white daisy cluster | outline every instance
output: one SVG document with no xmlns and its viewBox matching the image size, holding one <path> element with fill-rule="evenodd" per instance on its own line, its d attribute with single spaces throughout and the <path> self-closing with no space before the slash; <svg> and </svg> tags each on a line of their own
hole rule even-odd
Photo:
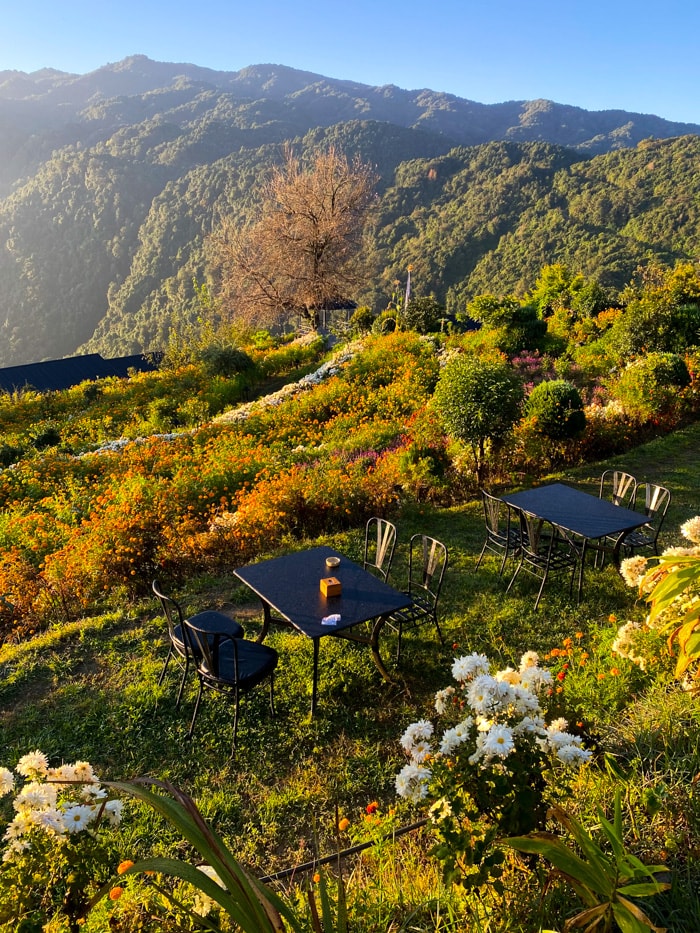
<svg viewBox="0 0 700 933">
<path fill-rule="evenodd" d="M 700 545 L 700 516 L 695 516 L 682 524 L 680 529 L 682 534 L 695 545 Z"/>
<path fill-rule="evenodd" d="M 591 753 L 583 748 L 580 738 L 566 731 L 567 723 L 563 720 L 557 720 L 548 726 L 544 720 L 539 697 L 552 681 L 551 672 L 539 667 L 539 656 L 534 652 L 527 652 L 522 656 L 518 670 L 507 668 L 491 674 L 489 657 L 476 653 L 455 659 L 452 668 L 452 674 L 460 687 L 449 687 L 436 693 L 435 708 L 439 715 L 456 708 L 467 713 L 457 724 L 446 729 L 433 745 L 434 727 L 430 721 L 421 720 L 410 725 L 401 738 L 401 745 L 409 760 L 396 777 L 396 791 L 400 795 L 416 803 L 427 796 L 432 773 L 429 762 L 443 758 L 453 759 L 463 747 L 471 753 L 466 757 L 467 765 L 482 769 L 501 766 L 507 757 L 517 753 L 519 744 L 535 742 L 544 754 L 552 755 L 564 764 L 579 765 L 590 759 Z M 439 807 L 435 812 L 443 812 L 445 807 Z"/>
<path fill-rule="evenodd" d="M 14 855 L 30 848 L 32 834 L 37 831 L 64 838 L 90 828 L 99 817 L 109 825 L 119 825 L 123 805 L 120 800 L 110 800 L 89 763 L 82 761 L 50 769 L 46 755 L 38 750 L 25 755 L 19 760 L 14 773 L 6 768 L 0 768 L 0 797 L 15 792 L 13 804 L 15 815 L 8 825 L 3 837 L 7 844 L 2 860 L 9 861 Z M 25 779 L 19 787 L 16 776 Z"/>
<path fill-rule="evenodd" d="M 642 632 L 642 627 L 640 623 L 632 621 L 628 621 L 619 628 L 615 639 L 612 644 L 611 649 L 612 653 L 629 660 L 638 666 L 642 670 L 646 670 L 646 659 L 641 655 L 637 653 L 635 642 L 635 636 Z"/>
<path fill-rule="evenodd" d="M 648 566 L 648 562 L 647 558 L 641 555 L 636 555 L 623 560 L 620 565 L 620 572 L 625 582 L 629 587 L 637 589 L 647 572 Z"/>
</svg>

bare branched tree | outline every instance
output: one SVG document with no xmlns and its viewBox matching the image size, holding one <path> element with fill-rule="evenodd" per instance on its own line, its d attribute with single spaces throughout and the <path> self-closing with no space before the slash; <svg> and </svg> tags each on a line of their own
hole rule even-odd
<svg viewBox="0 0 700 933">
<path fill-rule="evenodd" d="M 348 299 L 362 282 L 363 270 L 359 259 L 365 222 L 375 198 L 375 188 L 378 177 L 372 168 L 357 158 L 352 161 L 333 148 L 315 155 L 308 168 L 287 148 L 283 165 L 274 170 L 265 188 L 260 215 L 256 223 L 240 231 L 226 222 L 212 238 L 214 260 L 219 274 L 222 305 L 234 319 L 256 325 L 270 325 L 297 313 L 316 323 L 318 310 L 331 308 Z"/>
</svg>

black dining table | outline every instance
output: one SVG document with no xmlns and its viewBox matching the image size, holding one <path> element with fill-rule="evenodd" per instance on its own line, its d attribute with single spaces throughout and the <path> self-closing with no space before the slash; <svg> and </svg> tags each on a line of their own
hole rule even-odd
<svg viewBox="0 0 700 933">
<path fill-rule="evenodd" d="M 631 510 L 562 483 L 553 483 L 515 493 L 501 496 L 502 500 L 514 507 L 550 522 L 583 539 L 583 549 L 591 546 L 597 550 L 608 551 L 612 554 L 615 564 L 619 566 L 619 552 L 627 533 L 645 524 L 649 520 L 646 514 Z M 606 547 L 603 540 L 609 537 L 614 539 L 614 545 Z"/>
<path fill-rule="evenodd" d="M 382 628 L 392 613 L 411 605 L 411 597 L 395 589 L 371 573 L 330 547 L 320 546 L 237 568 L 234 575 L 260 597 L 263 610 L 263 626 L 257 641 L 263 641 L 272 622 L 289 625 L 313 641 L 313 667 L 311 716 L 316 712 L 319 646 L 320 638 L 327 636 L 341 637 L 369 646 L 375 663 L 383 678 L 391 683 L 392 679 L 382 660 L 379 649 L 379 638 Z M 342 590 L 339 596 L 323 596 L 320 585 L 321 578 L 335 577 L 340 581 Z M 331 568 L 326 565 L 327 558 L 337 558 L 340 564 Z M 370 623 L 368 635 L 358 630 L 361 623 Z M 328 618 L 338 617 L 329 625 Z"/>
</svg>

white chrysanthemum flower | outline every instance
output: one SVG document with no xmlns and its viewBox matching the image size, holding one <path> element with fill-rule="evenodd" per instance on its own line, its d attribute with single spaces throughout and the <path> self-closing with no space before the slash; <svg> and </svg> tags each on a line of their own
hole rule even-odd
<svg viewBox="0 0 700 933">
<path fill-rule="evenodd" d="M 76 780 L 88 783 L 96 783 L 98 779 L 94 772 L 90 762 L 79 761 L 72 765 Z"/>
<path fill-rule="evenodd" d="M 432 747 L 430 743 L 426 741 L 417 741 L 412 747 L 410 752 L 412 761 L 418 763 L 422 763 L 432 752 Z"/>
<path fill-rule="evenodd" d="M 443 797 L 437 800 L 429 809 L 429 815 L 432 822 L 437 823 L 449 818 L 452 817 L 453 813 L 450 801 Z"/>
<path fill-rule="evenodd" d="M 45 754 L 38 749 L 33 752 L 27 754 L 21 757 L 15 769 L 15 771 L 23 776 L 34 780 L 40 777 L 46 777 L 48 770 L 48 760 Z"/>
<path fill-rule="evenodd" d="M 412 764 L 407 764 L 397 775 L 395 780 L 396 790 L 399 795 L 413 802 L 418 802 L 426 796 L 428 791 L 428 785 L 431 775 L 431 771 L 424 766 Z"/>
<path fill-rule="evenodd" d="M 120 824 L 124 805 L 122 800 L 114 799 L 109 801 L 104 805 L 103 816 L 111 826 L 116 826 Z"/>
<path fill-rule="evenodd" d="M 7 862 L 11 861 L 13 857 L 26 851 L 30 848 L 30 843 L 25 840 L 15 839 L 9 843 L 3 855 L 2 860 L 3 862 Z"/>
<path fill-rule="evenodd" d="M 9 769 L 2 767 L 4 768 L 0 768 L 0 797 L 11 793 L 14 789 L 14 775 Z"/>
<path fill-rule="evenodd" d="M 544 737 L 548 734 L 545 726 L 544 719 L 540 716 L 533 717 L 525 715 L 519 723 L 512 727 L 512 731 L 514 735 L 525 734 L 533 734 L 537 736 Z"/>
<path fill-rule="evenodd" d="M 457 746 L 461 744 L 469 738 L 470 732 L 475 722 L 471 716 L 466 719 L 452 728 L 445 731 L 442 737 L 439 749 L 440 753 L 444 755 L 449 755 Z"/>
<path fill-rule="evenodd" d="M 700 544 L 700 516 L 695 516 L 682 524 L 680 529 L 682 534 L 688 539 L 695 544 Z"/>
<path fill-rule="evenodd" d="M 536 666 L 530 666 L 521 670 L 520 687 L 537 694 L 546 686 L 550 684 L 552 680 L 552 675 L 550 671 Z"/>
<path fill-rule="evenodd" d="M 589 761 L 592 755 L 591 751 L 582 748 L 577 745 L 563 745 L 557 749 L 556 753 L 558 758 L 566 764 L 572 765 L 576 764 L 580 765 Z"/>
<path fill-rule="evenodd" d="M 470 655 L 454 659 L 452 667 L 452 675 L 455 680 L 462 683 L 480 674 L 488 674 L 490 667 L 490 663 L 487 656 L 475 652 Z"/>
<path fill-rule="evenodd" d="M 470 765 L 476 765 L 484 756 L 484 745 L 486 733 L 481 732 L 477 734 L 475 750 L 473 754 L 469 757 L 468 761 Z"/>
<path fill-rule="evenodd" d="M 491 714 L 497 711 L 506 709 L 512 702 L 514 689 L 507 683 L 497 681 L 493 676 L 486 674 L 480 674 L 473 681 L 469 688 L 468 699 L 471 706 L 474 711 L 483 715 Z"/>
<path fill-rule="evenodd" d="M 16 813 L 15 817 L 7 825 L 3 838 L 7 840 L 17 839 L 29 832 L 34 826 L 33 815 L 34 811 L 28 810 L 23 810 Z"/>
<path fill-rule="evenodd" d="M 107 795 L 106 790 L 99 785 L 100 784 L 85 784 L 80 788 L 79 795 L 83 801 L 88 802 L 104 799 Z"/>
<path fill-rule="evenodd" d="M 32 815 L 35 825 L 42 830 L 51 834 L 62 835 L 65 833 L 66 829 L 63 817 L 63 813 L 54 807 L 51 807 L 43 810 L 35 811 Z"/>
<path fill-rule="evenodd" d="M 54 782 L 63 783 L 72 783 L 76 781 L 75 771 L 73 766 L 69 764 L 62 764 L 61 766 L 54 768 L 50 768 L 47 773 L 47 779 Z"/>
<path fill-rule="evenodd" d="M 55 806 L 57 797 L 57 789 L 55 785 L 36 782 L 32 782 L 25 785 L 16 796 L 13 805 L 16 810 L 33 810 Z"/>
<path fill-rule="evenodd" d="M 620 573 L 628 586 L 634 588 L 638 588 L 647 571 L 648 561 L 646 557 L 640 555 L 636 555 L 625 559 L 621 562 L 620 569 Z"/>
<path fill-rule="evenodd" d="M 83 804 L 70 807 L 64 811 L 63 817 L 66 830 L 69 833 L 76 833 L 85 830 L 95 818 L 96 810 L 92 807 Z"/>
<path fill-rule="evenodd" d="M 455 693 L 455 688 L 450 686 L 436 693 L 435 698 L 435 708 L 438 714 L 444 714 L 447 710 L 450 704 L 450 702 Z"/>
<path fill-rule="evenodd" d="M 554 733 L 567 731 L 568 727 L 568 722 L 564 717 L 560 717 L 555 719 L 550 722 L 547 728 L 548 732 Z"/>
<path fill-rule="evenodd" d="M 552 731 L 550 727 L 548 738 L 550 745 L 555 751 L 566 745 L 573 745 L 580 746 L 582 741 L 580 737 L 564 731 Z"/>
<path fill-rule="evenodd" d="M 515 687 L 512 702 L 513 706 L 520 716 L 524 716 L 538 713 L 540 710 L 539 701 L 536 695 L 529 690 Z"/>
<path fill-rule="evenodd" d="M 518 685 L 520 682 L 520 673 L 511 668 L 507 668 L 498 672 L 494 675 L 496 680 L 512 685 Z"/>
<path fill-rule="evenodd" d="M 433 734 L 433 726 L 431 722 L 426 720 L 420 720 L 409 725 L 400 739 L 401 746 L 407 754 L 412 754 L 413 750 L 417 743 L 421 743 L 430 739 Z"/>
<path fill-rule="evenodd" d="M 528 651 L 522 655 L 520 663 L 520 670 L 522 671 L 528 668 L 537 667 L 539 663 L 539 656 L 537 652 L 533 651 Z"/>
<path fill-rule="evenodd" d="M 497 724 L 485 735 L 484 744 L 484 751 L 486 755 L 497 757 L 505 757 L 513 751 L 514 747 L 513 735 L 511 729 L 506 726 Z"/>
<path fill-rule="evenodd" d="M 485 716 L 477 715 L 476 720 L 476 727 L 478 732 L 488 732 L 490 728 L 494 725 L 494 720 Z"/>
</svg>

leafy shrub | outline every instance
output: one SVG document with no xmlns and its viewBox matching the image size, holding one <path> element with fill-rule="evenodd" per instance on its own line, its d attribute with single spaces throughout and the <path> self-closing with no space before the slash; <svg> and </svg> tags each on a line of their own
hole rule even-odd
<svg viewBox="0 0 700 933">
<path fill-rule="evenodd" d="M 425 334 L 439 330 L 440 320 L 444 313 L 444 308 L 431 296 L 415 297 L 409 301 L 408 305 L 403 308 L 400 315 L 402 326 L 408 329 L 413 330 L 421 334 Z"/>
<path fill-rule="evenodd" d="M 466 354 L 455 358 L 443 370 L 434 393 L 433 404 L 448 432 L 471 446 L 476 462 L 477 479 L 480 484 L 484 470 L 487 442 L 498 443 L 506 437 L 519 417 L 523 394 L 522 382 L 509 365 L 501 360 L 486 359 Z"/>
<path fill-rule="evenodd" d="M 350 330 L 354 333 L 360 333 L 369 332 L 372 328 L 375 319 L 372 310 L 369 306 L 360 306 L 354 312 L 351 317 L 349 322 Z"/>
<path fill-rule="evenodd" d="M 630 364 L 622 373 L 610 392 L 631 416 L 641 421 L 656 419 L 670 419 L 677 420 L 682 411 L 683 403 L 678 390 L 690 385 L 691 380 L 687 365 L 682 357 L 673 353 L 653 352 Z"/>
<path fill-rule="evenodd" d="M 565 380 L 551 380 L 542 382 L 534 388 L 527 400 L 525 411 L 528 417 L 534 419 L 535 430 L 542 435 L 553 440 L 563 440 L 575 437 L 583 432 L 586 422 L 582 399 L 576 387 Z"/>
<path fill-rule="evenodd" d="M 231 377 L 241 373 L 252 373 L 255 368 L 255 362 L 245 351 L 233 346 L 210 345 L 201 351 L 200 358 L 206 374 L 212 377 L 216 376 Z"/>
</svg>

